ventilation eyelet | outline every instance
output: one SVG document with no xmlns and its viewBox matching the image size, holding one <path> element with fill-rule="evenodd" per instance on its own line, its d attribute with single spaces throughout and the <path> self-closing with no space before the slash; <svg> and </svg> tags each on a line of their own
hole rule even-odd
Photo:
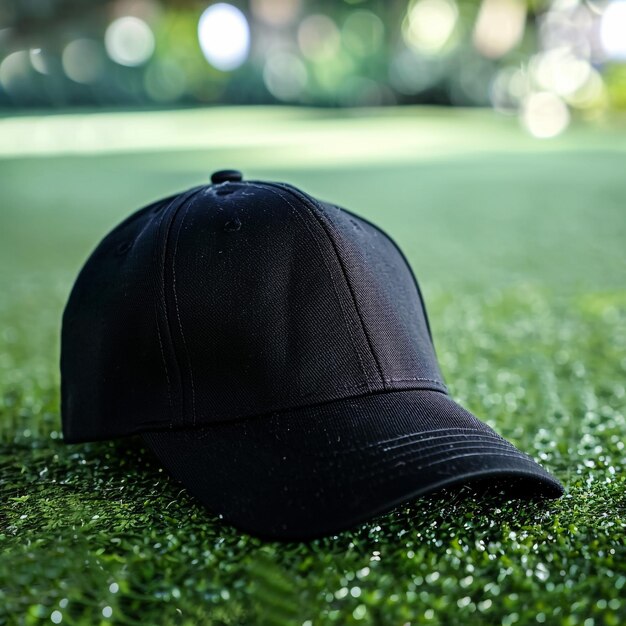
<svg viewBox="0 0 626 626">
<path fill-rule="evenodd" d="M 229 232 L 235 232 L 239 230 L 240 230 L 242 224 L 241 223 L 240 219 L 236 218 L 235 218 L 228 220 L 224 225 L 224 231 Z"/>
</svg>

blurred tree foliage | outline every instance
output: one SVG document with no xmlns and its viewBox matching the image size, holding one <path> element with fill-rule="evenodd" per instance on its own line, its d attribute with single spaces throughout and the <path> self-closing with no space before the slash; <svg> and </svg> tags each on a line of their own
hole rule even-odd
<svg viewBox="0 0 626 626">
<path fill-rule="evenodd" d="M 268 103 L 283 102 L 321 106 L 341 106 L 422 103 L 471 106 L 492 105 L 499 109 L 518 109 L 523 96 L 520 81 L 533 82 L 526 76 L 534 55 L 545 47 L 542 23 L 572 38 L 572 48 L 580 49 L 576 39 L 587 21 L 598 18 L 598 2 L 550 2 L 546 0 L 323 0 L 254 0 L 231 3 L 242 12 L 250 27 L 250 47 L 246 62 L 229 72 L 219 71 L 204 58 L 198 38 L 198 22 L 204 10 L 215 3 L 187 0 L 1 0 L 0 5 L 0 107 L 139 106 L 208 103 Z M 608 104 L 625 109 L 624 64 L 614 63 L 602 75 L 601 94 L 596 92 L 586 109 Z M 131 62 L 121 62 L 110 48 L 118 44 L 138 56 Z M 130 17 L 134 20 L 116 33 L 118 39 L 107 39 L 114 22 Z M 519 37 L 515 40 L 511 19 L 519 20 Z M 585 60 L 589 68 L 603 66 L 595 58 Z M 562 20 L 555 24 L 545 19 L 551 12 Z M 580 99 L 565 99 L 569 106 L 578 107 Z M 507 49 L 505 37 L 512 38 Z M 494 83 L 500 91 L 494 95 Z"/>
</svg>

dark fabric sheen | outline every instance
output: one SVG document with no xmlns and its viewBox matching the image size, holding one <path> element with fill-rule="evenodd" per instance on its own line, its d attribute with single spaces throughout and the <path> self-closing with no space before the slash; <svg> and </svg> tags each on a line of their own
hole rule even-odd
<svg viewBox="0 0 626 626">
<path fill-rule="evenodd" d="M 250 533 L 273 538 L 307 538 L 334 532 L 368 518 L 414 496 L 463 481 L 497 478 L 507 484 L 512 495 L 559 496 L 563 489 L 547 472 L 450 399 L 440 372 L 419 287 L 403 255 L 391 239 L 376 226 L 343 209 L 316 200 L 293 187 L 277 183 L 239 182 L 238 172 L 219 173 L 227 182 L 196 188 L 141 209 L 110 232 L 95 249 L 78 276 L 64 313 L 61 346 L 62 416 L 64 437 L 69 443 L 141 434 L 169 471 L 208 507 Z"/>
</svg>

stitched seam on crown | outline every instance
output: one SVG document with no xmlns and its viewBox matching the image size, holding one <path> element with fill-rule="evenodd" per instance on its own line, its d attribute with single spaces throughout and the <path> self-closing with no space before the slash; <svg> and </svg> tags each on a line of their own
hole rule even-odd
<svg viewBox="0 0 626 626">
<path fill-rule="evenodd" d="M 268 420 L 283 414 L 302 411 L 306 409 L 313 409 L 340 402 L 355 402 L 367 398 L 373 398 L 380 395 L 407 393 L 413 391 L 439 393 L 448 397 L 445 390 L 431 386 L 427 387 L 416 387 L 405 389 L 380 390 L 372 392 L 363 385 L 356 387 L 347 387 L 343 390 L 361 392 L 356 395 L 346 396 L 339 398 L 321 398 L 317 396 L 301 399 L 307 401 L 307 404 L 271 407 L 260 413 L 252 413 L 235 417 L 221 417 L 214 421 L 200 424 L 194 429 L 180 429 L 194 434 L 194 438 L 202 439 L 213 435 L 216 428 L 254 420 Z"/>
<path fill-rule="evenodd" d="M 334 205 L 336 208 L 362 221 L 370 226 L 387 239 L 394 247 L 400 256 L 404 261 L 408 269 L 411 276 L 418 295 L 419 302 L 423 313 L 430 339 L 434 350 L 435 348 L 429 318 L 426 308 L 422 292 L 414 272 L 406 256 L 394 239 L 385 231 L 376 224 L 361 216 L 356 214 L 345 208 Z"/>
<path fill-rule="evenodd" d="M 329 240 L 337 258 L 347 286 L 364 335 L 372 357 L 376 366 L 383 388 L 387 388 L 381 364 L 375 351 L 364 320 L 357 302 L 356 295 L 352 284 L 350 280 L 343 260 L 340 254 L 334 237 L 331 233 L 331 226 L 328 219 L 321 208 L 317 204 L 315 200 L 297 192 L 291 188 L 280 186 L 296 197 L 301 196 L 301 199 L 321 226 Z"/>
<path fill-rule="evenodd" d="M 397 393 L 404 393 L 412 391 L 429 391 L 447 396 L 447 389 L 439 381 L 427 381 L 433 382 L 438 386 L 414 387 L 406 389 L 391 389 L 370 393 L 361 393 L 355 396 L 346 396 L 339 398 L 325 398 L 318 395 L 297 399 L 304 400 L 309 403 L 282 407 L 278 406 L 264 410 L 263 413 L 245 415 L 237 418 L 223 417 L 215 421 L 195 425 L 200 433 L 197 438 L 202 439 L 212 434 L 212 432 L 202 433 L 206 429 L 212 429 L 221 425 L 237 423 L 255 419 L 268 419 L 277 414 L 308 409 L 338 402 L 356 401 L 365 397 L 375 397 L 382 394 Z M 342 387 L 343 391 L 371 392 L 366 384 L 358 384 L 360 385 Z M 413 433 L 402 437 L 416 436 L 423 433 Z M 494 433 L 495 438 L 503 439 Z M 447 432 L 455 429 L 443 429 Z M 467 430 L 475 432 L 476 428 Z M 412 379 L 406 382 L 416 382 Z M 394 440 L 384 440 L 383 443 Z"/>
<path fill-rule="evenodd" d="M 166 379 L 168 387 L 168 397 L 171 411 L 169 425 L 172 429 L 175 417 L 175 413 L 172 395 L 172 387 L 160 330 L 159 317 L 159 300 L 162 300 L 163 310 L 167 327 L 167 308 L 165 302 L 165 285 L 164 281 L 163 268 L 159 275 L 161 286 L 161 293 L 158 294 L 155 303 L 155 315 L 157 328 L 157 332 Z M 176 200 L 180 196 L 176 196 L 163 208 L 159 217 L 156 237 L 157 241 L 154 247 L 153 256 L 153 260 L 156 266 L 158 259 L 159 245 L 161 241 L 161 232 L 165 216 Z M 163 245 L 163 254 L 165 259 L 165 245 Z"/>
<path fill-rule="evenodd" d="M 158 312 L 155 306 L 155 318 L 156 324 L 157 334 L 160 350 L 161 355 L 164 367 L 165 374 L 167 385 L 167 393 L 168 401 L 170 408 L 171 412 L 171 416 L 173 416 L 173 410 L 174 412 L 171 390 L 171 383 L 166 362 L 163 344 L 161 335 L 159 327 Z M 172 421 L 170 418 L 170 426 L 172 425 Z"/>
<path fill-rule="evenodd" d="M 367 373 L 360 352 L 357 348 L 355 339 L 349 323 L 346 314 L 335 279 L 319 244 L 318 238 L 314 235 L 306 221 L 293 204 L 285 197 L 274 189 L 269 187 L 272 183 L 267 183 L 268 187 L 264 187 L 253 183 L 247 183 L 248 186 L 254 187 L 263 190 L 269 191 L 287 203 L 291 209 L 293 214 L 297 216 L 311 236 L 314 242 L 330 278 L 336 298 L 339 304 L 350 339 L 353 350 L 359 362 L 360 367 L 365 380 L 365 384 L 352 387 L 343 387 L 349 391 L 351 389 L 366 388 L 370 390 Z"/>
<path fill-rule="evenodd" d="M 165 215 L 178 199 L 180 199 L 174 208 L 173 213 L 163 236 L 163 257 L 161 269 L 161 283 L 163 302 L 163 308 L 165 320 L 165 327 L 168 333 L 171 347 L 174 357 L 174 362 L 177 366 L 181 387 L 181 403 L 180 401 L 181 412 L 180 416 L 182 421 L 184 417 L 183 413 L 184 395 L 182 372 L 177 356 L 171 333 L 169 318 L 167 307 L 165 283 L 165 270 L 167 258 L 167 252 L 170 233 L 178 212 L 182 206 L 194 196 L 201 191 L 202 187 L 187 191 L 181 199 L 179 196 L 173 200 L 171 204 L 162 213 L 158 228 L 160 232 Z M 171 422 L 170 427 L 174 426 Z"/>
<path fill-rule="evenodd" d="M 176 288 L 176 274 L 175 270 L 177 253 L 178 249 L 179 236 L 191 205 L 191 202 L 187 202 L 176 235 L 172 260 L 172 284 L 176 314 L 179 328 L 182 340 L 187 363 L 189 370 L 189 374 L 191 390 L 193 424 L 195 425 L 197 420 L 196 415 L 195 386 L 194 383 L 193 370 L 186 339 L 183 330 Z"/>
<path fill-rule="evenodd" d="M 314 199 L 305 198 L 311 205 L 312 211 L 324 229 L 327 235 L 330 240 L 338 260 L 353 301 L 356 312 L 360 322 L 373 359 L 375 363 L 384 389 L 387 388 L 386 381 L 379 358 L 375 350 L 364 319 L 357 301 L 355 292 L 342 257 L 339 252 L 335 239 L 332 233 L 332 225 L 322 209 Z"/>
</svg>

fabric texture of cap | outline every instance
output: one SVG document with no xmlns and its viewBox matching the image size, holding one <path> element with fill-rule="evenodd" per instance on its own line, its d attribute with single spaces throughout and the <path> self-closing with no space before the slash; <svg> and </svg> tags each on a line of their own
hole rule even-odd
<svg viewBox="0 0 626 626">
<path fill-rule="evenodd" d="M 71 443 L 140 434 L 171 474 L 212 511 L 247 532 L 267 538 L 306 539 L 338 532 L 419 495 L 444 487 L 479 480 L 497 481 L 513 496 L 559 497 L 563 488 L 549 473 L 450 398 L 437 362 L 424 302 L 408 263 L 394 242 L 375 225 L 337 206 L 319 201 L 286 184 L 242 180 L 239 172 L 228 170 L 214 175 L 215 184 L 195 188 L 143 208 L 118 225 L 96 248 L 81 271 L 64 312 L 61 347 L 62 420 L 65 440 Z"/>
</svg>

